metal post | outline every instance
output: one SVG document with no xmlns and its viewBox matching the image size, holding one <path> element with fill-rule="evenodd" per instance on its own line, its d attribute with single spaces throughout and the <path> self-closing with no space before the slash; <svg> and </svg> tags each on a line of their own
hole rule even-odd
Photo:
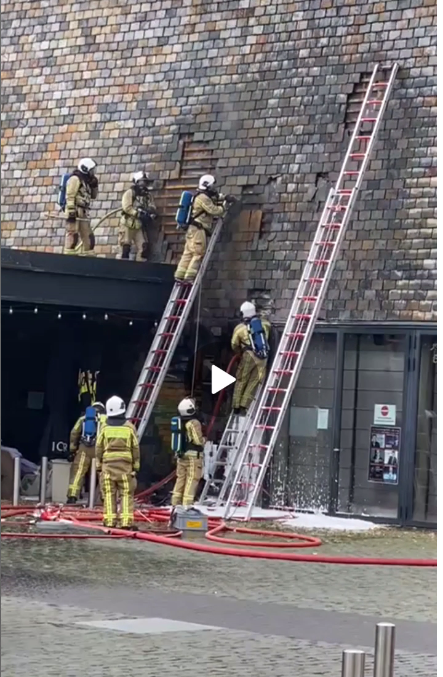
<svg viewBox="0 0 443 677">
<path fill-rule="evenodd" d="M 393 677 L 394 671 L 395 634 L 395 625 L 391 623 L 377 623 L 376 628 L 374 663 L 374 677 Z"/>
<path fill-rule="evenodd" d="M 14 459 L 14 464 L 13 487 L 13 498 L 12 502 L 13 506 L 17 506 L 19 504 L 20 494 L 21 472 L 21 459 L 18 455 Z"/>
<path fill-rule="evenodd" d="M 48 465 L 48 457 L 44 456 L 41 459 L 41 464 L 40 487 L 40 503 L 45 505 L 46 501 L 46 489 L 47 485 Z"/>
<path fill-rule="evenodd" d="M 93 458 L 91 463 L 90 472 L 90 478 L 89 495 L 88 508 L 93 510 L 95 503 L 95 494 L 97 478 L 96 460 L 97 459 Z"/>
<path fill-rule="evenodd" d="M 364 677 L 365 665 L 365 652 L 360 650 L 344 650 L 342 656 L 342 677 Z"/>
</svg>

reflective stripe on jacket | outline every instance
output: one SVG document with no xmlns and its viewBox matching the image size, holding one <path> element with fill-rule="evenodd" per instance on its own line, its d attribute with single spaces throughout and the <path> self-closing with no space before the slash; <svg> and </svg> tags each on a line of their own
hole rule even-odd
<svg viewBox="0 0 443 677">
<path fill-rule="evenodd" d="M 106 423 L 101 430 L 96 445 L 97 468 L 100 470 L 102 465 L 117 465 L 124 472 L 138 471 L 140 467 L 140 453 L 139 444 L 134 426 L 128 421 L 118 425 L 111 423 L 110 424 L 108 418 Z"/>
</svg>

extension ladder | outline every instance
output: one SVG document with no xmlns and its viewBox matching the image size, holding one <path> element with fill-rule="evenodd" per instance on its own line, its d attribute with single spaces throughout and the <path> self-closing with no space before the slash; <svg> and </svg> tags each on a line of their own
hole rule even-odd
<svg viewBox="0 0 443 677">
<path fill-rule="evenodd" d="M 239 465 L 225 505 L 224 518 L 228 520 L 234 507 L 241 505 L 247 509 L 241 519 L 248 520 L 259 495 L 286 412 L 304 360 L 319 312 L 326 294 L 334 267 L 377 135 L 393 85 L 398 67 L 395 63 L 387 81 L 377 81 L 378 67 L 372 73 L 341 170 L 335 186 L 330 190 L 289 314 L 282 337 L 269 373 L 252 422 L 243 443 Z"/>
<path fill-rule="evenodd" d="M 218 507 L 225 503 L 228 497 L 233 478 L 237 469 L 239 458 L 240 449 L 245 435 L 252 421 L 257 404 L 259 398 L 255 398 L 248 411 L 245 416 L 237 416 L 232 410 L 216 451 L 216 456 L 213 465 L 214 469 L 214 473 L 221 468 L 225 469 L 224 478 L 211 477 L 206 480 L 203 490 L 199 499 L 199 503 L 203 504 L 211 487 L 221 487 L 214 506 Z"/>
<path fill-rule="evenodd" d="M 218 219 L 208 244 L 207 249 L 194 283 L 190 284 L 175 283 L 155 335 L 137 383 L 128 406 L 126 416 L 136 427 L 139 440 L 142 438 L 151 414 L 170 365 L 174 352 L 177 346 L 209 262 L 213 252 L 223 224 L 223 219 Z"/>
</svg>

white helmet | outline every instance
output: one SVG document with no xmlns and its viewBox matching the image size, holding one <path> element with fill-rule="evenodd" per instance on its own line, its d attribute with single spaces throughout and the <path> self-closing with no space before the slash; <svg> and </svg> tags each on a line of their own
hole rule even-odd
<svg viewBox="0 0 443 677">
<path fill-rule="evenodd" d="M 196 411 L 196 404 L 193 398 L 185 398 L 179 403 L 178 408 L 179 415 L 184 417 L 188 416 L 192 416 Z"/>
<path fill-rule="evenodd" d="M 134 173 L 133 172 L 132 179 L 133 183 L 136 183 L 140 181 L 149 181 L 149 174 L 143 171 L 138 171 Z"/>
<path fill-rule="evenodd" d="M 203 191 L 215 185 L 216 181 L 215 177 L 212 175 L 207 174 L 202 176 L 199 181 L 199 185 L 198 188 Z"/>
<path fill-rule="evenodd" d="M 86 174 L 93 174 L 95 169 L 97 165 L 96 165 L 95 161 L 90 158 L 83 158 L 79 161 L 78 166 L 78 170 L 83 173 Z"/>
<path fill-rule="evenodd" d="M 93 407 L 100 413 L 104 413 L 105 411 L 105 406 L 102 402 L 98 401 L 96 401 L 91 404 L 92 408 Z"/>
<path fill-rule="evenodd" d="M 241 313 L 244 319 L 249 319 L 255 316 L 256 314 L 256 308 L 254 304 L 250 302 L 246 301 L 241 305 L 240 310 Z"/>
<path fill-rule="evenodd" d="M 107 416 L 112 417 L 122 415 L 126 412 L 126 406 L 124 402 L 119 396 L 113 396 L 107 400 L 106 405 L 106 412 Z"/>
</svg>

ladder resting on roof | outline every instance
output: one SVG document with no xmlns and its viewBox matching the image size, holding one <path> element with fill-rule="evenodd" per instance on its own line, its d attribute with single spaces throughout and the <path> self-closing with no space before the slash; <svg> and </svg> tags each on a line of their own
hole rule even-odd
<svg viewBox="0 0 443 677">
<path fill-rule="evenodd" d="M 243 441 L 237 470 L 225 505 L 224 518 L 228 519 L 237 505 L 246 508 L 243 519 L 249 519 L 260 492 L 293 390 L 297 382 L 321 306 L 325 298 L 334 267 L 363 179 L 392 88 L 398 68 L 396 63 L 392 68 L 387 81 L 379 81 L 377 65 L 372 73 L 341 170 L 335 185 L 330 191 L 303 270 L 296 294 L 293 300 L 282 337 L 253 417 Z"/>
</svg>

